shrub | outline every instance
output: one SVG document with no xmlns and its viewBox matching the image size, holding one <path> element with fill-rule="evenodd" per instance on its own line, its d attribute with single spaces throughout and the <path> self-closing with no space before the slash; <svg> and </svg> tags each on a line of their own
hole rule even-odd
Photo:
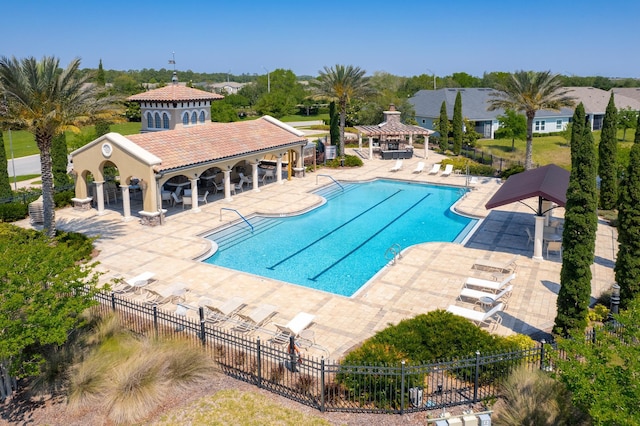
<svg viewBox="0 0 640 426">
<path fill-rule="evenodd" d="M 75 192 L 72 190 L 65 190 L 67 191 L 63 191 L 54 193 L 54 202 L 56 207 L 59 208 L 71 205 L 71 199 L 75 196 Z"/>
<path fill-rule="evenodd" d="M 524 166 L 520 165 L 516 165 L 509 168 L 503 170 L 500 176 L 504 180 L 505 180 L 510 176 L 514 174 L 520 173 L 525 171 L 525 170 Z"/>
<path fill-rule="evenodd" d="M 484 176 L 492 176 L 496 173 L 492 166 L 488 165 L 484 165 L 463 157 L 451 157 L 453 158 L 448 158 L 442 161 L 443 165 L 449 164 L 453 165 L 454 170 L 460 170 L 465 174 L 468 166 L 469 170 L 469 173 L 473 175 Z"/>
<path fill-rule="evenodd" d="M 596 304 L 593 309 L 590 309 L 588 313 L 588 318 L 590 321 L 601 322 L 607 318 L 609 314 L 609 308 L 601 304 Z"/>
<path fill-rule="evenodd" d="M 349 391 L 362 396 L 365 401 L 373 401 L 386 408 L 398 408 L 401 399 L 400 382 L 396 375 L 387 375 L 386 367 L 398 367 L 401 361 L 405 360 L 408 364 L 414 364 L 453 358 L 467 358 L 479 351 L 484 354 L 517 350 L 524 340 L 508 339 L 492 335 L 465 319 L 442 310 L 438 310 L 404 320 L 381 331 L 366 341 L 361 346 L 349 353 L 341 364 L 341 371 L 337 378 Z M 495 362 L 480 373 L 481 383 L 491 382 L 502 375 L 504 370 L 513 366 L 514 361 Z M 425 374 L 421 373 L 407 374 L 405 378 L 405 390 L 423 384 Z M 453 374 L 466 380 L 473 376 L 475 369 L 467 366 L 451 370 Z"/>
<path fill-rule="evenodd" d="M 551 378 L 539 370 L 529 370 L 523 366 L 514 371 L 505 382 L 502 387 L 503 398 L 494 405 L 493 424 L 500 426 L 541 425 L 575 425 L 588 424 L 584 414 L 577 411 L 572 404 L 570 394 L 563 384 Z"/>
<path fill-rule="evenodd" d="M 60 243 L 62 243 L 73 249 L 79 255 L 79 259 L 88 260 L 91 256 L 93 249 L 93 243 L 95 239 L 80 233 L 57 230 L 56 233 L 56 240 Z"/>
<path fill-rule="evenodd" d="M 361 167 L 363 164 L 362 160 L 359 157 L 351 155 L 345 155 L 345 159 L 344 164 L 345 167 Z M 337 159 L 330 160 L 326 162 L 326 167 L 335 168 L 341 167 L 341 162 L 340 158 L 335 158 Z"/>
<path fill-rule="evenodd" d="M 14 222 L 26 218 L 28 214 L 28 205 L 21 203 L 5 203 L 0 205 L 0 222 Z"/>
</svg>

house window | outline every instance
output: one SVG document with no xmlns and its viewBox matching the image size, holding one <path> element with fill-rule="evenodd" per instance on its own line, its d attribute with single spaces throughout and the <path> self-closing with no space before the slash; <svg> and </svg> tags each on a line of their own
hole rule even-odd
<svg viewBox="0 0 640 426">
<path fill-rule="evenodd" d="M 535 131 L 544 131 L 545 129 L 545 121 L 543 120 L 539 121 L 535 121 Z"/>
<path fill-rule="evenodd" d="M 422 124 L 426 124 L 426 120 L 424 119 L 422 119 Z"/>
<path fill-rule="evenodd" d="M 191 122 L 192 124 L 196 124 L 197 122 L 197 115 L 195 111 L 193 113 L 192 111 Z"/>
<path fill-rule="evenodd" d="M 161 128 L 161 123 L 160 114 L 156 112 L 155 115 L 155 127 L 157 128 Z"/>
<path fill-rule="evenodd" d="M 163 113 L 163 128 L 165 129 L 169 129 L 169 117 L 167 113 Z"/>
<path fill-rule="evenodd" d="M 153 128 L 153 115 L 150 113 L 148 113 L 147 116 L 147 128 Z"/>
<path fill-rule="evenodd" d="M 205 113 L 206 112 L 202 111 L 200 113 L 199 121 L 200 123 L 204 123 L 205 121 Z"/>
<path fill-rule="evenodd" d="M 185 126 L 189 124 L 189 116 L 187 112 L 186 111 L 183 115 L 183 125 L 185 125 Z"/>
<path fill-rule="evenodd" d="M 562 130 L 562 120 L 557 120 L 556 123 L 556 130 Z"/>
</svg>

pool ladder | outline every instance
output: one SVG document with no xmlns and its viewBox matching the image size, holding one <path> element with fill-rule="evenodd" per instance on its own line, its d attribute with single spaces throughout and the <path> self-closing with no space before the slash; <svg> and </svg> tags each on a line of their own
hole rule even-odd
<svg viewBox="0 0 640 426">
<path fill-rule="evenodd" d="M 401 250 L 402 252 L 401 246 L 397 243 L 395 243 L 387 249 L 385 253 L 385 259 L 389 261 L 392 264 L 396 264 L 397 260 L 398 259 L 402 258 Z"/>
</svg>

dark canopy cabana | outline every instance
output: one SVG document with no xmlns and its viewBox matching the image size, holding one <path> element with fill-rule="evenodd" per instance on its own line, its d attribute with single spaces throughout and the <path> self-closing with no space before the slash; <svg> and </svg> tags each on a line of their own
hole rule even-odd
<svg viewBox="0 0 640 426">
<path fill-rule="evenodd" d="M 533 259 L 542 259 L 542 245 L 545 215 L 552 207 L 543 208 L 543 201 L 550 201 L 560 206 L 564 207 L 566 203 L 566 193 L 568 188 L 570 173 L 556 165 L 551 164 L 539 168 L 512 175 L 507 180 L 487 203 L 485 207 L 489 209 L 524 200 L 534 197 L 538 197 L 538 204 L 536 208 L 532 208 L 536 214 L 534 252 Z"/>
</svg>

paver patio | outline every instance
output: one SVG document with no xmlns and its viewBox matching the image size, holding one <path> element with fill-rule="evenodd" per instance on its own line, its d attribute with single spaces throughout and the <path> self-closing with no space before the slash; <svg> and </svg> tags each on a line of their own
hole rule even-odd
<svg viewBox="0 0 640 426">
<path fill-rule="evenodd" d="M 104 216 L 96 216 L 96 210 L 82 211 L 65 208 L 56 212 L 58 228 L 99 236 L 97 242 L 99 270 L 104 272 L 103 281 L 114 276 L 130 277 L 146 271 L 153 271 L 158 281 L 152 284 L 162 289 L 178 282 L 186 284 L 191 293 L 222 301 L 234 296 L 242 296 L 247 304 L 247 311 L 265 302 L 279 307 L 274 322 L 285 323 L 302 310 L 317 315 L 312 326 L 316 343 L 326 350 L 309 349 L 309 354 L 338 359 L 349 350 L 388 325 L 416 315 L 457 303 L 456 299 L 466 277 L 482 273 L 470 268 L 478 257 L 505 262 L 519 253 L 517 276 L 507 310 L 502 313 L 502 324 L 495 332 L 500 334 L 525 333 L 540 338 L 551 329 L 555 316 L 561 264 L 557 255 L 552 260 L 536 261 L 531 259 L 533 248 L 528 242 L 524 227 L 534 227 L 533 211 L 519 202 L 489 212 L 483 207 L 500 185 L 496 179 L 482 177 L 455 207 L 458 211 L 485 219 L 464 245 L 448 243 L 427 243 L 407 248 L 396 264 L 385 268 L 354 296 L 349 298 L 202 263 L 193 259 L 209 251 L 209 243 L 200 236 L 212 229 L 237 220 L 238 216 L 232 212 L 220 211 L 222 207 L 236 209 L 246 217 L 254 213 L 291 213 L 319 204 L 321 198 L 308 192 L 331 182 L 318 174 L 328 174 L 341 181 L 387 178 L 465 186 L 466 176 L 454 174 L 448 177 L 412 173 L 419 161 L 425 161 L 428 169 L 443 157 L 433 153 L 425 160 L 420 153 L 396 173 L 388 172 L 391 162 L 377 159 L 365 160 L 364 168 L 326 169 L 287 181 L 260 186 L 260 192 L 247 190 L 234 196 L 231 203 L 218 198 L 200 207 L 199 214 L 174 206 L 162 227 L 143 227 L 135 220 L 124 222 L 120 213 L 108 210 Z M 614 283 L 613 267 L 617 250 L 616 229 L 599 222 L 596 245 L 596 260 L 593 266 L 592 297 L 596 297 Z M 19 225 L 29 227 L 26 219 Z M 275 330 L 272 324 L 265 327 Z M 538 200 L 530 200 L 530 206 Z"/>
</svg>

